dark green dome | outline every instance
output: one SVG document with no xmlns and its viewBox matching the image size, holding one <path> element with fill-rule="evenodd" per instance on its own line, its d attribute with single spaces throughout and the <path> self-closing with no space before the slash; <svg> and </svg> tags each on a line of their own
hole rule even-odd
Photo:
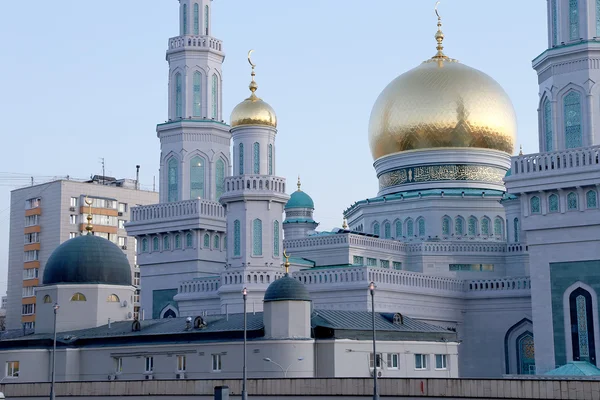
<svg viewBox="0 0 600 400">
<path fill-rule="evenodd" d="M 300 190 L 298 190 L 291 194 L 290 198 L 284 207 L 284 209 L 297 208 L 305 208 L 314 209 L 314 203 L 311 197 L 307 194 Z"/>
<path fill-rule="evenodd" d="M 93 284 L 132 285 L 131 268 L 126 256 L 120 248 L 110 241 L 99 236 L 83 235 L 69 240 L 60 245 L 51 255 L 45 266 L 42 283 L 46 285 L 61 284 Z"/>
<path fill-rule="evenodd" d="M 297 280 L 287 274 L 282 278 L 278 279 L 269 285 L 265 294 L 264 299 L 265 302 L 272 301 L 284 301 L 288 300 L 297 301 L 311 301 L 310 296 L 305 286 Z"/>
</svg>

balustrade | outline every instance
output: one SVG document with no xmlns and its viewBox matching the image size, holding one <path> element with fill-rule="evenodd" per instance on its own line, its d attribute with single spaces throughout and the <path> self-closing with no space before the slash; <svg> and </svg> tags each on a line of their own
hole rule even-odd
<svg viewBox="0 0 600 400">
<path fill-rule="evenodd" d="M 546 173 L 550 171 L 559 171 L 581 168 L 595 168 L 600 169 L 600 146 L 591 146 L 593 147 L 580 148 L 518 156 L 512 158 L 512 166 L 511 175 L 537 174 Z"/>
<path fill-rule="evenodd" d="M 209 36 L 195 36 L 188 35 L 184 36 L 180 36 L 171 38 L 170 37 L 168 47 L 170 50 L 185 47 L 191 47 L 210 48 L 218 51 L 222 51 L 222 41 Z"/>
<path fill-rule="evenodd" d="M 175 218 L 180 217 L 195 216 L 199 216 L 217 218 L 225 218 L 225 210 L 219 203 L 207 200 L 198 199 L 175 202 L 155 204 L 135 207 L 131 207 L 131 222 L 135 222 Z"/>
<path fill-rule="evenodd" d="M 495 291 L 518 290 L 527 290 L 531 289 L 531 281 L 529 277 L 509 277 L 505 278 L 501 278 L 483 279 L 464 281 L 464 289 L 466 292 L 479 291 Z"/>
<path fill-rule="evenodd" d="M 247 191 L 251 190 L 262 191 L 270 191 L 285 194 L 285 179 L 283 178 L 267 175 L 242 175 L 240 176 L 232 176 L 225 178 L 225 182 L 224 184 L 226 193 L 238 191 Z"/>
</svg>

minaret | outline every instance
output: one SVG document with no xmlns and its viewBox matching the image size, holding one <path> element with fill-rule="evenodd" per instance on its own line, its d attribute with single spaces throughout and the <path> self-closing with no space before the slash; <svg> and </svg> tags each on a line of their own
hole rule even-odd
<svg viewBox="0 0 600 400">
<path fill-rule="evenodd" d="M 230 167 L 229 151 L 230 143 L 229 126 L 223 122 L 222 111 L 222 65 L 224 58 L 221 41 L 211 36 L 211 0 L 179 0 L 180 35 L 169 39 L 166 57 L 169 64 L 168 105 L 168 121 L 157 126 L 157 134 L 161 142 L 160 175 L 160 203 L 200 198 L 217 201 L 223 191 L 224 176 L 229 175 Z"/>
<path fill-rule="evenodd" d="M 235 107 L 231 115 L 231 132 L 233 140 L 233 175 L 225 179 L 225 192 L 219 200 L 226 209 L 227 225 L 227 270 L 224 274 L 220 288 L 221 304 L 230 312 L 240 312 L 242 298 L 240 294 L 243 287 L 247 287 L 249 300 L 256 311 L 262 310 L 262 298 L 269 284 L 283 275 L 282 264 L 282 236 L 283 208 L 289 198 L 285 191 L 285 179 L 276 175 L 276 149 L 277 119 L 272 107 L 256 96 L 255 67 L 250 58 L 252 49 L 247 56 L 252 68 L 250 88 L 251 95 Z M 228 279 L 235 275 L 235 280 Z"/>
<path fill-rule="evenodd" d="M 548 30 L 548 49 L 533 60 L 533 68 L 538 72 L 539 92 L 540 97 L 538 110 L 539 122 L 539 145 L 541 153 L 600 144 L 600 132 L 596 127 L 600 122 L 600 109 L 599 94 L 596 83 L 600 80 L 600 70 L 597 66 L 600 49 L 600 26 L 598 22 L 600 15 L 600 3 L 580 0 L 565 1 L 555 0 L 547 0 Z"/>
<path fill-rule="evenodd" d="M 314 233 L 319 224 L 313 219 L 314 203 L 312 199 L 308 194 L 301 190 L 301 184 L 300 177 L 298 177 L 297 190 L 291 196 L 284 208 L 285 212 L 285 219 L 283 225 L 284 232 L 286 240 L 299 239 L 307 237 Z"/>
</svg>

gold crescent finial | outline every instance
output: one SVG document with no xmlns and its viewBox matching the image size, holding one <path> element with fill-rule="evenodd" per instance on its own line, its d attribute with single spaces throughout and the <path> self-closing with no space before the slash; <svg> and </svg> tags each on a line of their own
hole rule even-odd
<svg viewBox="0 0 600 400">
<path fill-rule="evenodd" d="M 344 216 L 343 221 L 342 227 L 344 230 L 348 230 L 349 227 L 347 223 L 347 220 Z"/>
<path fill-rule="evenodd" d="M 248 58 L 248 63 L 252 66 L 253 70 L 256 65 L 252 62 L 251 58 L 251 54 L 255 51 L 252 49 L 250 50 L 249 50 L 247 58 Z"/>
<path fill-rule="evenodd" d="M 85 203 L 88 207 L 87 225 L 85 229 L 89 233 L 87 234 L 92 234 L 93 227 L 92 222 L 93 217 L 92 216 L 92 207 L 93 201 L 89 199 L 87 195 L 86 196 L 84 200 Z"/>
<path fill-rule="evenodd" d="M 436 14 L 439 20 L 440 19 L 441 19 L 440 15 L 438 11 L 438 5 L 440 4 L 440 0 L 436 1 L 434 9 Z"/>
<path fill-rule="evenodd" d="M 248 51 L 248 55 L 247 57 L 248 61 L 252 68 L 251 75 L 252 78 L 250 83 L 249 88 L 252 93 L 251 98 L 255 98 L 256 97 L 255 92 L 256 91 L 258 86 L 257 85 L 254 79 L 255 75 L 255 66 L 257 65 L 252 62 L 251 56 L 254 51 L 254 49 L 252 49 Z"/>
<path fill-rule="evenodd" d="M 301 191 L 301 182 L 300 177 L 298 174 L 297 189 L 298 187 L 297 191 Z"/>
<path fill-rule="evenodd" d="M 289 257 L 290 257 L 287 253 L 285 249 L 284 248 L 283 254 L 286 260 L 284 266 L 286 270 L 286 276 L 289 272 L 289 266 L 290 268 Z"/>
<path fill-rule="evenodd" d="M 438 11 L 438 7 L 440 3 L 440 0 L 437 0 L 435 4 L 434 10 L 438 20 L 437 25 L 438 29 L 435 35 L 435 38 L 437 42 L 437 47 L 436 45 L 437 52 L 435 56 L 431 58 L 439 62 L 444 61 L 449 59 L 443 52 L 443 45 L 444 35 L 441 29 L 442 25 L 441 21 L 441 17 Z"/>
</svg>

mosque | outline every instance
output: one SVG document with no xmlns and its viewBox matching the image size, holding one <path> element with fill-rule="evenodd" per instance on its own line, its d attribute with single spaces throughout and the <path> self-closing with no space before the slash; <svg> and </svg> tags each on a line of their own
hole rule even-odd
<svg viewBox="0 0 600 400">
<path fill-rule="evenodd" d="M 168 41 L 169 85 L 168 121 L 156 126 L 160 144 L 160 204 L 132 208 L 127 232 L 136 238 L 142 285 L 142 320 L 116 323 L 118 334 L 102 321 L 108 316 L 114 321 L 128 320 L 127 313 L 91 315 L 64 330 L 79 330 L 64 341 L 106 340 L 114 345 L 131 324 L 141 332 L 174 332 L 170 344 L 188 340 L 182 333 L 207 326 L 206 339 L 239 340 L 239 318 L 246 303 L 256 337 L 280 338 L 276 353 L 289 361 L 300 360 L 297 340 L 341 340 L 366 338 L 365 318 L 373 305 L 389 341 L 383 371 L 401 371 L 402 376 L 426 376 L 428 372 L 453 371 L 447 376 L 488 377 L 522 374 L 542 374 L 575 360 L 598 366 L 595 344 L 600 344 L 598 297 L 600 290 L 600 87 L 594 83 L 600 79 L 600 3 L 592 8 L 589 1 L 548 0 L 548 48 L 533 60 L 539 83 L 539 153 L 514 156 L 517 133 L 516 115 L 508 95 L 493 78 L 446 55 L 441 20 L 438 15 L 437 53 L 396 78 L 381 92 L 372 109 L 367 134 L 380 191 L 373 197 L 355 202 L 343 211 L 343 227 L 321 232 L 313 216 L 316 205 L 298 181 L 294 190 L 277 173 L 277 118 L 274 108 L 260 98 L 253 60 L 248 97 L 235 107 L 227 123 L 222 114 L 222 83 L 223 43 L 211 35 L 211 0 L 180 0 L 180 33 Z M 314 361 L 324 351 L 342 362 L 305 371 L 297 376 L 356 376 L 363 373 L 338 369 L 352 360 L 341 356 L 362 350 L 346 344 L 327 350 L 305 350 Z M 63 280 L 45 276 L 39 295 L 55 296 Z M 119 296 L 127 296 L 128 283 L 118 279 Z M 220 367 L 222 352 L 212 356 L 213 367 Z M 40 321 L 40 335 L 47 334 L 48 321 Z M 365 374 L 374 371 L 365 358 Z"/>
</svg>

